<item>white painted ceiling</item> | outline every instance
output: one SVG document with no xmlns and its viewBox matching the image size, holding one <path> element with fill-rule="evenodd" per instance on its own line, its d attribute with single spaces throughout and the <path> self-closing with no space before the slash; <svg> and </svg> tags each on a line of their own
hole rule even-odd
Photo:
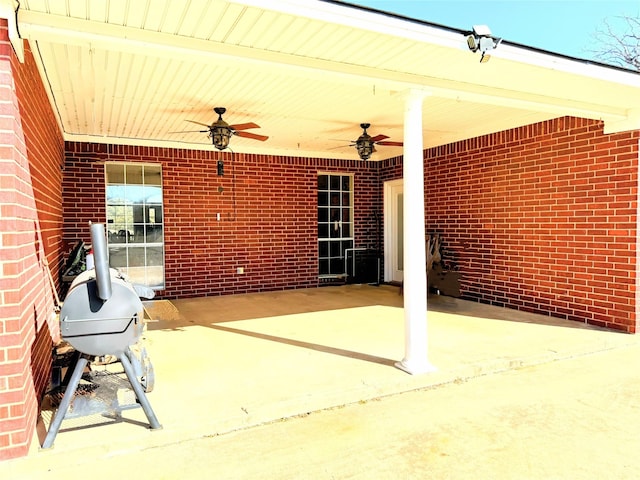
<svg viewBox="0 0 640 480">
<path fill-rule="evenodd" d="M 423 123 L 424 148 L 566 115 L 604 120 L 608 132 L 640 128 L 640 74 L 537 51 L 503 41 L 487 63 L 479 64 L 479 55 L 468 50 L 463 32 L 335 2 L 298 0 L 22 0 L 16 17 L 19 36 L 29 42 L 66 140 L 204 149 L 213 149 L 205 133 L 169 133 L 200 128 L 187 120 L 210 124 L 218 117 L 212 110 L 218 105 L 227 109 L 224 119 L 231 124 L 255 122 L 262 128 L 247 131 L 269 136 L 265 142 L 233 136 L 230 147 L 237 152 L 332 158 L 358 158 L 355 149 L 347 145 L 361 134 L 360 123 L 371 123 L 370 135 L 385 134 L 393 141 L 403 141 L 404 94 L 413 89 L 425 92 Z M 379 146 L 372 160 L 402 155 L 402 147 Z"/>
</svg>

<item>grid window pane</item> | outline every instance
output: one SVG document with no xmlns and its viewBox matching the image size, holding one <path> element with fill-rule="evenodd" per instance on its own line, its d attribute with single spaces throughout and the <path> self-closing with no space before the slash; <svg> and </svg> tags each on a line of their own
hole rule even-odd
<svg viewBox="0 0 640 480">
<path fill-rule="evenodd" d="M 144 185 L 156 185 L 161 186 L 161 166 L 146 166 L 144 170 Z"/>
<path fill-rule="evenodd" d="M 332 274 L 336 274 L 339 272 L 344 272 L 345 268 L 345 266 L 344 259 L 338 258 L 333 258 L 329 260 L 329 265 L 330 273 Z"/>
<path fill-rule="evenodd" d="M 333 241 L 329 243 L 330 249 L 329 247 L 330 252 L 329 253 L 330 257 L 341 257 L 342 252 L 341 247 L 341 242 L 339 241 Z"/>
<path fill-rule="evenodd" d="M 109 163 L 105 165 L 107 216 L 107 234 L 109 249 L 109 262 L 111 267 L 116 268 L 128 276 L 130 281 L 158 289 L 164 288 L 164 256 L 162 186 L 161 167 L 156 165 Z"/>
<path fill-rule="evenodd" d="M 318 174 L 318 212 L 319 272 L 320 276 L 338 277 L 345 276 L 345 249 L 353 246 L 353 193 L 352 188 L 353 180 L 351 175 L 329 174 Z"/>
<path fill-rule="evenodd" d="M 107 201 L 107 205 L 120 205 L 124 204 L 126 200 L 125 187 L 124 185 L 108 185 L 106 189 Z"/>
<path fill-rule="evenodd" d="M 163 247 L 147 247 L 146 252 L 146 265 L 153 266 L 163 266 Z"/>
<path fill-rule="evenodd" d="M 162 188 L 159 186 L 145 186 L 143 191 L 144 201 L 146 205 L 158 204 L 162 204 Z"/>
<path fill-rule="evenodd" d="M 124 173 L 124 168 L 121 168 L 122 166 L 118 164 L 107 164 L 105 167 L 107 184 L 125 184 Z"/>
<path fill-rule="evenodd" d="M 320 259 L 319 264 L 319 275 L 328 275 L 330 274 L 329 269 L 329 263 L 328 259 Z"/>
<path fill-rule="evenodd" d="M 142 178 L 143 180 L 143 166 L 136 164 L 129 164 L 125 166 L 125 182 L 130 185 L 143 185 Z"/>
<path fill-rule="evenodd" d="M 109 252 L 109 261 L 110 267 L 118 269 L 122 268 L 127 266 L 126 252 L 126 248 L 122 247 L 116 247 L 110 246 L 108 250 Z"/>
</svg>

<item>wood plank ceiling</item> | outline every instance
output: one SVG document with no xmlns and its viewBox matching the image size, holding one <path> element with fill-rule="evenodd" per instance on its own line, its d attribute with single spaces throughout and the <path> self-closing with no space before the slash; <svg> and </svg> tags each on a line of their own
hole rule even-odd
<svg viewBox="0 0 640 480">
<path fill-rule="evenodd" d="M 21 0 L 17 16 L 20 35 L 30 43 L 66 140 L 213 149 L 204 133 L 169 133 L 194 129 L 187 119 L 209 124 L 217 118 L 212 107 L 226 107 L 225 120 L 232 124 L 254 122 L 262 127 L 251 131 L 270 137 L 265 143 L 233 136 L 230 147 L 239 152 L 336 158 L 358 158 L 354 148 L 347 145 L 361 134 L 360 123 L 371 122 L 370 135 L 382 133 L 397 141 L 403 141 L 403 92 L 414 89 L 426 91 L 423 116 L 425 148 L 564 115 L 573 115 L 605 120 L 608 130 L 640 128 L 640 75 L 502 42 L 488 63 L 480 64 L 478 56 L 467 49 L 464 32 L 343 4 L 313 0 L 286 0 L 266 2 L 251 0 Z M 402 155 L 402 147 L 379 147 L 372 160 Z"/>
</svg>

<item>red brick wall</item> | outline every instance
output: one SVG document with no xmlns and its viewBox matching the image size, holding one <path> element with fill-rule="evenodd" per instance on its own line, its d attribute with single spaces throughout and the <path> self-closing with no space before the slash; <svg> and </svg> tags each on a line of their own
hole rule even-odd
<svg viewBox="0 0 640 480">
<path fill-rule="evenodd" d="M 68 193 L 64 196 L 64 236 L 69 246 L 79 239 L 90 242 L 88 221 L 105 221 L 104 192 L 104 161 L 144 162 L 162 164 L 164 201 L 166 288 L 160 295 L 168 297 L 228 294 L 316 286 L 318 282 L 317 245 L 317 173 L 333 171 L 354 174 L 356 239 L 356 246 L 375 246 L 376 238 L 374 210 L 380 201 L 378 176 L 375 165 L 360 161 L 327 160 L 170 149 L 77 143 L 67 143 L 63 190 Z M 223 159 L 225 163 L 225 176 L 217 176 L 217 159 Z M 237 267 L 244 267 L 245 274 L 236 274 Z"/>
<path fill-rule="evenodd" d="M 600 122 L 567 117 L 443 146 L 425 151 L 426 231 L 440 233 L 445 241 L 445 248 L 455 254 L 462 273 L 462 286 L 464 297 L 482 302 L 579 321 L 634 333 L 637 327 L 635 311 L 638 162 L 640 131 L 606 135 Z M 400 178 L 401 162 L 393 161 L 382 165 L 387 178 Z"/>
<path fill-rule="evenodd" d="M 0 460 L 25 455 L 32 439 L 41 398 L 49 383 L 52 341 L 58 337 L 58 325 L 54 315 L 53 291 L 47 270 L 47 264 L 51 265 L 55 279 L 57 273 L 61 232 L 61 215 L 60 168 L 63 150 L 62 136 L 58 130 L 31 53 L 26 49 L 24 65 L 18 62 L 8 41 L 6 22 L 0 21 L 0 119 L 2 125 L 2 154 L 0 158 Z"/>
<path fill-rule="evenodd" d="M 604 135 L 599 122 L 572 118 L 564 118 L 425 150 L 426 223 L 428 232 L 439 232 L 461 269 L 463 296 L 468 299 L 635 332 L 635 284 L 638 132 Z M 167 297 L 221 294 L 312 286 L 316 284 L 315 178 L 318 171 L 354 172 L 355 178 L 356 246 L 378 247 L 376 214 L 382 211 L 381 182 L 402 176 L 401 157 L 380 162 L 341 161 L 248 155 L 136 147 L 77 144 L 67 144 L 65 191 L 73 193 L 65 197 L 65 238 L 71 245 L 78 237 L 88 241 L 88 220 L 105 221 L 103 161 L 143 161 L 163 164 L 166 234 Z M 218 158 L 225 159 L 225 177 L 217 177 L 215 165 Z M 237 266 L 245 267 L 245 275 L 235 274 Z M 214 220 L 220 211 L 222 220 Z"/>
</svg>

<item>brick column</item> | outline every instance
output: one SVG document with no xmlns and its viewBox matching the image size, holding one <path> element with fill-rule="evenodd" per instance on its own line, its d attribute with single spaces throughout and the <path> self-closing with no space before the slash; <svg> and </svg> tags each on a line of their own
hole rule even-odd
<svg viewBox="0 0 640 480">
<path fill-rule="evenodd" d="M 30 165 L 20 111 L 19 97 L 16 85 L 16 58 L 8 39 L 6 20 L 0 20 L 0 460 L 27 455 L 38 416 L 39 402 L 50 377 L 52 340 L 51 325 L 55 325 L 52 289 L 46 268 L 45 251 L 38 222 L 38 216 Z"/>
</svg>

